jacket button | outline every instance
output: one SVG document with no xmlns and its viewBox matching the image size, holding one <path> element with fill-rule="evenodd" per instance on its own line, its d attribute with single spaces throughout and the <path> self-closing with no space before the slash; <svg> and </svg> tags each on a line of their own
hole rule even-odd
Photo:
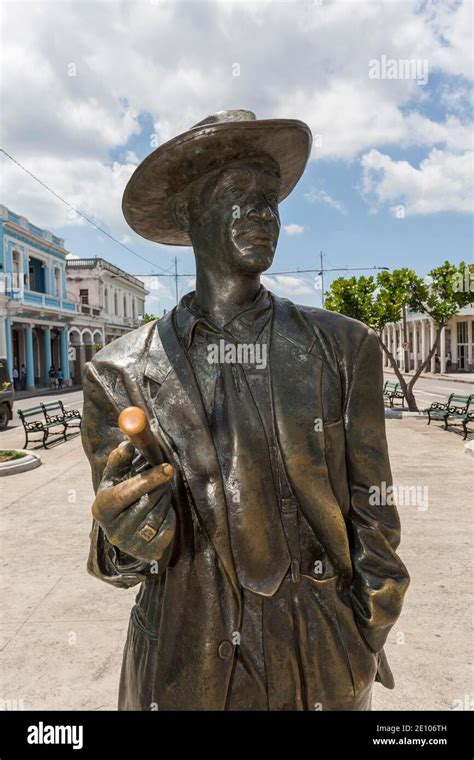
<svg viewBox="0 0 474 760">
<path fill-rule="evenodd" d="M 218 654 L 221 659 L 227 659 L 231 658 L 233 654 L 234 648 L 231 642 L 225 640 L 220 643 L 218 649 Z"/>
</svg>

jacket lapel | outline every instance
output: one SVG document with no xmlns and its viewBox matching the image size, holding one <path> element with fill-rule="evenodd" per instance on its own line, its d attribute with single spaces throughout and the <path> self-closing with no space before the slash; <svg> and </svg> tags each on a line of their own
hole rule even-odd
<svg viewBox="0 0 474 760">
<path fill-rule="evenodd" d="M 177 335 L 171 312 L 159 321 L 151 341 L 143 373 L 152 381 L 150 385 L 151 403 L 156 426 L 163 437 L 169 441 L 170 448 L 177 450 L 180 462 L 180 467 L 189 487 L 198 513 L 208 537 L 237 593 L 239 593 L 229 538 L 225 497 L 218 460 L 199 389 L 192 369 Z"/>
<path fill-rule="evenodd" d="M 325 451 L 322 394 L 322 379 L 324 371 L 331 371 L 327 354 L 322 343 L 291 302 L 274 297 L 274 315 L 270 353 L 270 361 L 276 428 L 287 473 L 302 510 L 334 566 L 349 583 L 352 576 L 352 572 L 347 531 L 343 514 L 330 483 Z"/>
</svg>

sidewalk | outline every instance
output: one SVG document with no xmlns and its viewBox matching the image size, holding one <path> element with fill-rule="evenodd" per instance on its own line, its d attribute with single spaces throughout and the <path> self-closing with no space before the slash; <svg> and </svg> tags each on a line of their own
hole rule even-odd
<svg viewBox="0 0 474 760">
<path fill-rule="evenodd" d="M 0 662 L 1 700 L 15 700 L 26 709 L 116 710 L 119 675 L 129 615 L 138 587 L 127 590 L 113 588 L 88 575 L 86 571 L 93 493 L 88 465 L 78 436 L 47 451 L 39 450 L 44 465 L 28 473 L 0 479 L 1 573 L 1 602 L 4 612 L 1 625 Z M 386 651 L 397 683 L 393 692 L 375 683 L 373 709 L 387 710 L 450 710 L 472 693 L 468 664 L 471 658 L 470 616 L 471 600 L 469 527 L 472 523 L 470 460 L 466 457 L 460 436 L 433 424 L 428 427 L 421 419 L 387 420 L 388 436 L 395 484 L 428 489 L 429 506 L 399 506 L 402 523 L 401 557 L 408 567 L 412 579 L 401 618 L 389 635 Z M 2 434 L 7 447 L 21 446 L 23 433 L 17 428 Z"/>
<path fill-rule="evenodd" d="M 437 380 L 448 380 L 454 382 L 474 384 L 474 372 L 464 372 L 462 373 L 421 373 L 418 380 L 424 379 Z M 393 369 L 388 367 L 383 367 L 383 373 L 386 374 L 396 375 Z M 412 378 L 414 373 L 413 370 L 410 374 L 406 373 L 402 373 L 404 378 Z"/>
<path fill-rule="evenodd" d="M 38 387 L 32 390 L 26 390 L 22 391 L 20 390 L 14 391 L 14 400 L 18 401 L 25 398 L 31 398 L 39 396 L 52 395 L 59 393 L 67 393 L 80 391 L 83 387 L 80 385 L 73 385 L 71 386 L 66 386 L 61 389 L 45 387 Z"/>
</svg>

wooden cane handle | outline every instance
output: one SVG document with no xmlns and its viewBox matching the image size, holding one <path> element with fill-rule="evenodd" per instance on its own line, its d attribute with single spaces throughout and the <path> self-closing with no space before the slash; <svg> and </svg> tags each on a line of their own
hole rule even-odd
<svg viewBox="0 0 474 760">
<path fill-rule="evenodd" d="M 118 418 L 118 425 L 120 429 L 129 439 L 138 450 L 141 451 L 149 463 L 153 465 L 162 464 L 163 458 L 155 438 L 150 428 L 146 414 L 140 407 L 132 406 L 124 409 L 120 414 Z"/>
</svg>

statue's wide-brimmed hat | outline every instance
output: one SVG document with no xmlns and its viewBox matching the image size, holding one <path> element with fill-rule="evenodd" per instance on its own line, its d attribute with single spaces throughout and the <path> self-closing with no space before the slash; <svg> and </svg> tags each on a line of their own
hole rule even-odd
<svg viewBox="0 0 474 760">
<path fill-rule="evenodd" d="M 201 176 L 231 161 L 247 157 L 267 155 L 277 163 L 280 169 L 281 181 L 279 202 L 288 196 L 302 175 L 311 151 L 312 137 L 309 127 L 301 121 L 286 119 L 257 120 L 251 111 L 221 111 L 203 120 L 184 133 L 163 144 L 148 156 L 136 169 L 125 188 L 122 204 L 123 213 L 129 226 L 142 237 L 164 244 L 177 245 L 191 245 L 191 241 L 186 231 L 181 230 L 174 217 L 172 206 L 173 198 L 189 184 Z"/>
</svg>

